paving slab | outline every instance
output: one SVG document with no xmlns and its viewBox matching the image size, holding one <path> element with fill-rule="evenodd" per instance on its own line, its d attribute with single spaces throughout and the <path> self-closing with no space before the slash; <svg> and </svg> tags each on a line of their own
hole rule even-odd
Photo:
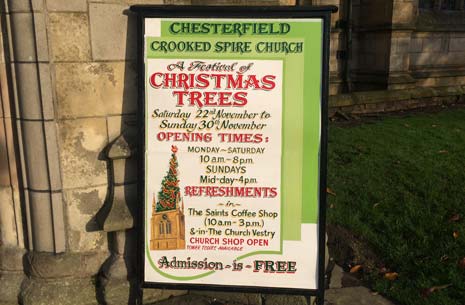
<svg viewBox="0 0 465 305">
<path fill-rule="evenodd" d="M 367 288 L 363 287 L 347 287 L 349 288 L 330 289 L 325 292 L 325 304 L 328 305 L 395 305 L 383 297 L 374 293 Z"/>
<path fill-rule="evenodd" d="M 335 265 L 331 273 L 329 288 L 332 289 L 338 289 L 343 287 L 342 284 L 342 280 L 344 275 L 344 271 L 343 270 L 340 266 L 336 265 Z"/>
<path fill-rule="evenodd" d="M 204 296 L 188 294 L 188 295 L 170 298 L 166 300 L 158 302 L 146 304 L 147 305 L 246 305 L 244 304 L 237 303 L 231 302 L 227 302 L 219 301 L 215 299 Z"/>
</svg>

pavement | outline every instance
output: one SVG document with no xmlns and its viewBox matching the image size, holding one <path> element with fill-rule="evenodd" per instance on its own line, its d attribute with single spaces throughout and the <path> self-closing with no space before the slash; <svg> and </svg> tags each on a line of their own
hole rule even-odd
<svg viewBox="0 0 465 305">
<path fill-rule="evenodd" d="M 360 281 L 356 277 L 349 273 L 343 271 L 341 267 L 335 264 L 330 277 L 329 289 L 326 290 L 325 295 L 325 305 L 395 305 L 382 296 L 361 285 Z"/>
<path fill-rule="evenodd" d="M 338 265 L 334 265 L 329 277 L 330 281 L 329 286 L 325 293 L 325 305 L 395 305 L 382 296 L 361 285 L 361 282 L 353 275 L 344 271 Z M 234 293 L 230 294 L 225 293 L 221 294 L 210 293 L 204 294 L 198 292 L 194 294 L 190 293 L 182 296 L 173 297 L 163 301 L 155 303 L 151 305 L 245 305 L 256 304 L 257 300 L 247 299 L 247 294 Z M 294 296 L 262 294 L 261 305 L 308 305 L 307 298 L 300 296 Z"/>
</svg>

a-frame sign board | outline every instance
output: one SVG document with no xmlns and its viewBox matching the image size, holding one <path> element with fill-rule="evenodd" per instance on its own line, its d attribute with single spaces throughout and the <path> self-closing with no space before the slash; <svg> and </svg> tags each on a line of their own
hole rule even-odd
<svg viewBox="0 0 465 305">
<path fill-rule="evenodd" d="M 140 144 L 142 151 L 139 195 L 142 209 L 139 221 L 141 232 L 141 280 L 143 287 L 179 289 L 198 289 L 314 295 L 322 305 L 324 295 L 327 116 L 329 39 L 330 17 L 336 7 L 208 7 L 186 6 L 134 6 L 130 9 L 138 15 L 139 55 Z"/>
</svg>

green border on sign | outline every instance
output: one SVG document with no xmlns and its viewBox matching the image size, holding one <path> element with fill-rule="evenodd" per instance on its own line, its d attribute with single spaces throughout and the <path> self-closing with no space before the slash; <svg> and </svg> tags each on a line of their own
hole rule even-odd
<svg viewBox="0 0 465 305">
<path fill-rule="evenodd" d="M 282 144 L 281 175 L 281 251 L 258 251 L 238 256 L 237 261 L 256 254 L 282 254 L 282 240 L 296 241 L 301 240 L 301 224 L 318 224 L 319 162 L 321 123 L 321 105 L 323 30 L 323 19 L 301 20 L 286 20 L 291 26 L 291 31 L 285 35 L 270 35 L 266 36 L 246 35 L 238 36 L 204 35 L 200 34 L 186 36 L 172 35 L 168 29 L 171 23 L 179 20 L 161 20 L 161 37 L 146 37 L 146 59 L 154 58 L 191 59 L 229 59 L 252 60 L 282 60 L 283 64 Z M 162 41 L 197 41 L 208 42 L 213 45 L 217 42 L 224 41 L 236 42 L 249 41 L 254 45 L 258 42 L 303 42 L 304 46 L 302 53 L 258 53 L 253 48 L 252 52 L 243 54 L 237 53 L 215 53 L 213 49 L 207 52 L 180 52 L 174 53 L 156 52 L 150 49 L 150 44 L 155 40 Z M 216 271 L 210 271 L 196 276 L 182 277 L 170 275 L 158 269 L 152 260 L 148 248 L 148 240 L 146 240 L 146 253 L 152 268 L 165 277 L 177 280 L 193 280 L 209 275 Z M 237 19 L 227 19 L 242 23 Z M 147 233 L 147 221 L 145 225 Z"/>
</svg>

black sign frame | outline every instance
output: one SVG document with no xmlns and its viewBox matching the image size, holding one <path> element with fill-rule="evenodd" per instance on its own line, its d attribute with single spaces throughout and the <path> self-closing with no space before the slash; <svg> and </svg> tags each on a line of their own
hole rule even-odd
<svg viewBox="0 0 465 305">
<path fill-rule="evenodd" d="M 316 296 L 318 305 L 323 305 L 324 301 L 325 279 L 326 205 L 327 153 L 328 123 L 329 59 L 330 49 L 330 24 L 331 14 L 337 11 L 337 6 L 283 6 L 265 7 L 251 6 L 247 7 L 241 6 L 186 6 L 164 5 L 135 5 L 130 7 L 131 11 L 137 14 L 137 32 L 138 100 L 138 127 L 139 141 L 138 145 L 140 154 L 138 168 L 138 202 L 142 205 L 138 209 L 139 213 L 137 221 L 137 228 L 139 236 L 139 241 L 137 265 L 139 282 L 142 288 L 175 289 L 188 289 L 235 292 L 256 292 L 278 294 L 289 294 L 311 296 Z M 145 282 L 144 274 L 145 244 L 145 232 L 144 228 L 145 216 L 144 200 L 145 188 L 145 159 L 142 154 L 145 150 L 145 97 L 144 32 L 144 24 L 145 18 L 219 18 L 268 19 L 317 18 L 322 19 L 323 23 L 321 97 L 321 126 L 319 190 L 318 229 L 318 289 L 303 289 L 247 286 L 163 283 Z"/>
</svg>

